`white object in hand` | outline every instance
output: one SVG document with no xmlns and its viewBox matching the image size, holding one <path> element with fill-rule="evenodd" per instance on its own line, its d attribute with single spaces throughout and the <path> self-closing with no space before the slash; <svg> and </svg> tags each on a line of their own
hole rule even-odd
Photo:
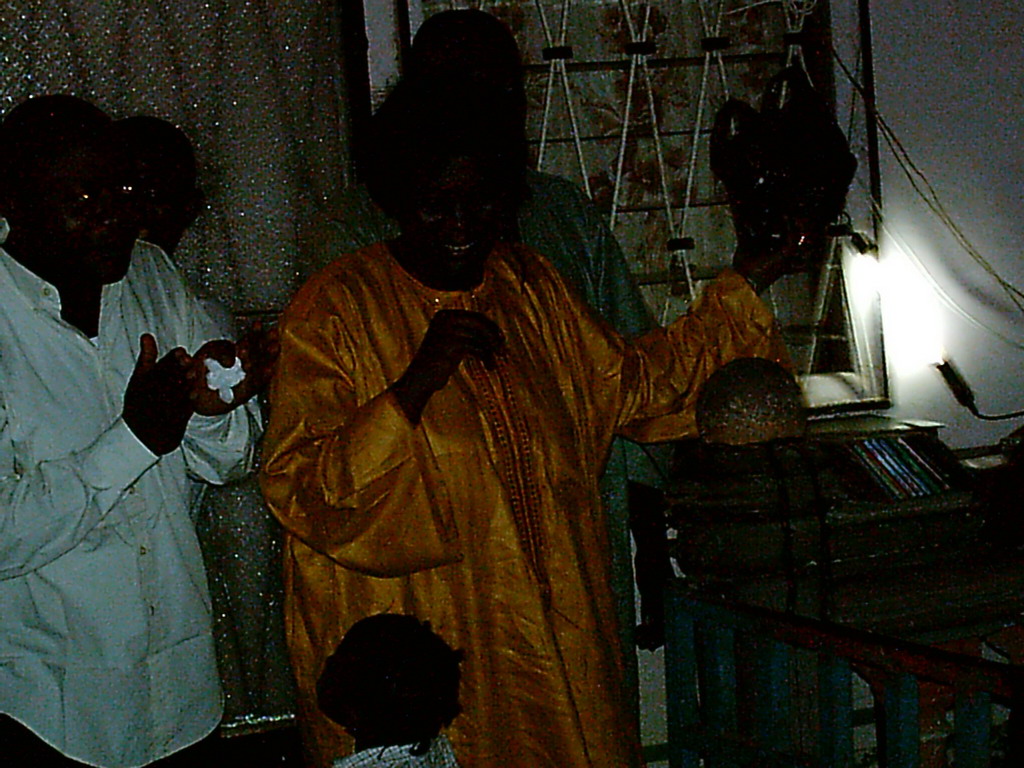
<svg viewBox="0 0 1024 768">
<path fill-rule="evenodd" d="M 216 359 L 208 358 L 204 361 L 207 369 L 207 386 L 211 389 L 217 390 L 220 398 L 226 404 L 232 403 L 234 399 L 233 387 L 243 381 L 246 376 L 240 359 L 236 357 L 233 364 L 229 369 L 222 366 Z"/>
</svg>

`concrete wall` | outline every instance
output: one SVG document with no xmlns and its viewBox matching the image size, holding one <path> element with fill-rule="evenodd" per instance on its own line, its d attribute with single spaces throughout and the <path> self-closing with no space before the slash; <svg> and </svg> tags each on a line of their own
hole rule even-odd
<svg viewBox="0 0 1024 768">
<path fill-rule="evenodd" d="M 879 110 L 972 245 L 1005 280 L 1024 287 L 1021 245 L 1024 240 L 1024 148 L 1020 145 L 1024 111 L 1024 52 L 1019 42 L 1024 6 L 1015 2 L 959 3 L 948 0 L 889 0 L 871 3 Z M 973 386 L 981 412 L 996 414 L 1024 408 L 1024 316 L 992 276 L 979 266 L 916 194 L 891 153 L 882 148 L 883 196 L 887 235 L 882 243 L 884 319 L 895 415 L 932 419 L 947 424 L 942 436 L 955 447 L 994 443 L 1022 421 L 982 422 L 956 404 L 925 357 L 943 347 Z"/>
</svg>

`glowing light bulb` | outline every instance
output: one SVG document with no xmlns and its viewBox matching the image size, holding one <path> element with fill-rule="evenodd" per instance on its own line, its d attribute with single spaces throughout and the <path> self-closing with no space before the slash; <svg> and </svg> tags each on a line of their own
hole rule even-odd
<svg viewBox="0 0 1024 768">
<path fill-rule="evenodd" d="M 943 326 L 938 297 L 927 278 L 906 255 L 897 249 L 886 250 L 879 264 L 881 275 L 879 292 L 881 297 L 884 333 L 887 359 L 894 370 L 914 371 L 943 362 Z"/>
</svg>

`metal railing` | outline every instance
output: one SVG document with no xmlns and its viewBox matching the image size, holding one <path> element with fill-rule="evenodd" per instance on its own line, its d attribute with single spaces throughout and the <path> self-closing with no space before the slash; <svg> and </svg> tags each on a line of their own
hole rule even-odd
<svg viewBox="0 0 1024 768">
<path fill-rule="evenodd" d="M 877 683 L 870 726 L 879 764 L 888 768 L 920 767 L 919 684 L 924 681 L 948 687 L 954 697 L 951 755 L 953 768 L 988 768 L 992 763 L 992 724 L 995 704 L 1008 707 L 1005 766 L 1024 766 L 1024 668 L 903 641 L 834 624 L 696 596 L 683 584 L 671 585 L 666 594 L 666 673 L 670 767 L 677 768 L 770 768 L 796 766 L 851 768 L 856 765 L 854 734 L 854 679 L 865 672 Z"/>
</svg>

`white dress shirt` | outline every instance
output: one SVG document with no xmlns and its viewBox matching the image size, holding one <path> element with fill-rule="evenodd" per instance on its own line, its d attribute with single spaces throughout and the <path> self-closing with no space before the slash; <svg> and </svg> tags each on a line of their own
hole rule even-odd
<svg viewBox="0 0 1024 768">
<path fill-rule="evenodd" d="M 224 336 L 199 305 L 166 255 L 158 247 L 139 241 L 126 278 L 103 289 L 98 338 L 91 339 L 61 319 L 59 292 L 0 249 L 0 708 L 70 758 L 105 768 L 136 768 L 194 743 L 217 727 L 222 706 L 211 628 L 211 608 L 200 550 L 188 511 L 190 478 L 218 484 L 243 475 L 250 468 L 261 423 L 253 401 L 223 417 L 192 416 L 182 447 L 160 458 L 150 453 L 121 419 L 123 393 L 138 355 L 140 334 L 153 333 L 160 357 L 178 345 L 193 353 L 204 341 Z M 0 219 L 0 244 L 7 231 Z"/>
</svg>

